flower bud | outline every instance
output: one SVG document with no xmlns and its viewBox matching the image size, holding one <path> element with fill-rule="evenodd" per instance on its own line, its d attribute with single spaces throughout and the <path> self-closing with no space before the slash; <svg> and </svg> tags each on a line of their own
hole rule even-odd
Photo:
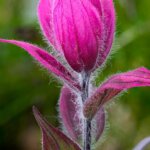
<svg viewBox="0 0 150 150">
<path fill-rule="evenodd" d="M 112 0 L 101 0 L 103 1 L 97 0 L 65 0 L 61 1 L 55 0 L 53 2 L 49 0 L 41 0 L 39 4 L 38 14 L 41 27 L 46 37 L 53 47 L 64 55 L 66 59 L 69 64 L 75 71 L 80 72 L 82 71 L 89 72 L 97 68 L 95 67 L 100 65 L 105 61 L 107 55 L 110 50 L 112 44 L 114 31 L 115 22 L 114 9 Z"/>
</svg>

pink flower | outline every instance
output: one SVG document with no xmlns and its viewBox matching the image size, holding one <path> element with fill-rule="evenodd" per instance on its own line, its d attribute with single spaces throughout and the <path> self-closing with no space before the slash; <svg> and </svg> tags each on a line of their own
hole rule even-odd
<svg viewBox="0 0 150 150">
<path fill-rule="evenodd" d="M 81 0 L 65 0 L 61 1 L 55 0 L 40 0 L 38 8 L 38 16 L 42 31 L 44 35 L 47 40 L 59 54 L 60 53 L 62 57 L 64 57 L 69 64 L 75 71 L 80 72 L 84 72 L 88 73 L 95 70 L 98 67 L 105 61 L 110 51 L 112 45 L 115 28 L 115 13 L 112 0 L 91 0 L 87 1 Z M 75 88 L 79 89 L 79 85 L 75 84 L 76 80 L 62 64 L 52 56 L 40 48 L 31 44 L 14 40 L 8 40 L 0 39 L 0 42 L 4 42 L 14 44 L 26 50 L 30 54 L 46 68 L 59 77 L 63 80 L 68 82 L 72 87 L 72 84 Z M 43 55 L 41 55 L 40 49 L 42 52 Z"/>
<path fill-rule="evenodd" d="M 82 149 L 91 150 L 91 142 L 97 142 L 101 136 L 105 128 L 105 109 L 104 105 L 120 93 L 130 88 L 145 86 L 150 86 L 150 70 L 143 67 L 127 72 L 118 74 L 112 76 L 97 88 L 91 86 L 92 90 L 90 88 L 90 73 L 102 65 L 106 61 L 112 46 L 115 29 L 115 12 L 113 2 L 113 0 L 40 0 L 38 7 L 38 17 L 43 34 L 49 43 L 68 63 L 71 67 L 69 69 L 53 56 L 41 48 L 31 44 L 24 42 L 13 40 L 0 39 L 0 42 L 8 43 L 16 45 L 24 49 L 44 67 L 65 82 L 61 92 L 59 104 L 60 117 L 63 125 L 64 131 L 67 135 L 63 133 L 58 129 L 49 124 L 34 107 L 33 111 L 36 119 L 41 129 L 42 132 L 43 150 L 51 149 L 56 150 L 65 148 L 71 150 L 80 150 Z M 78 79 L 80 75 L 80 82 Z"/>
<path fill-rule="evenodd" d="M 40 0 L 38 11 L 39 20 L 44 34 L 50 43 L 55 49 L 63 54 L 70 65 L 75 71 L 80 72 L 84 71 L 88 72 L 100 65 L 104 62 L 111 48 L 112 43 L 115 29 L 115 14 L 112 0 L 65 0 L 61 1 L 57 0 L 52 1 L 48 0 Z"/>
</svg>

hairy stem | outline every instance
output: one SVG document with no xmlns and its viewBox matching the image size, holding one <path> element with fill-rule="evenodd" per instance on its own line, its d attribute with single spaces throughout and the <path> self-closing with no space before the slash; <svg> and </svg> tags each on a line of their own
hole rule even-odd
<svg viewBox="0 0 150 150">
<path fill-rule="evenodd" d="M 91 150 L 91 121 L 85 118 L 84 123 L 84 150 Z M 89 83 L 90 75 L 84 72 L 82 75 L 82 95 L 81 95 L 83 103 L 84 103 L 86 99 L 87 99 L 89 94 L 89 89 L 88 91 L 89 87 Z"/>
<path fill-rule="evenodd" d="M 85 137 L 84 142 L 84 150 L 91 150 L 91 121 L 86 119 L 85 120 L 85 132 L 84 139 Z"/>
</svg>

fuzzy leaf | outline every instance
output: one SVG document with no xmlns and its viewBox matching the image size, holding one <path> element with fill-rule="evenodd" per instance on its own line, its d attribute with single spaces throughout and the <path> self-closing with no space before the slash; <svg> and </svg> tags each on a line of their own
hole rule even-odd
<svg viewBox="0 0 150 150">
<path fill-rule="evenodd" d="M 91 96 L 91 97 L 87 99 L 84 105 L 84 113 L 85 117 L 89 118 L 93 118 L 93 117 L 97 112 L 105 103 L 109 101 L 114 97 L 121 92 L 130 88 L 137 87 L 146 86 L 150 86 L 150 70 L 147 69 L 143 67 L 142 67 L 135 70 L 124 73 L 119 73 L 121 74 L 114 75 L 107 80 L 99 87 L 97 89 Z"/>
<path fill-rule="evenodd" d="M 13 40 L 10 40 L 0 39 L 0 42 L 13 44 L 18 46 L 22 48 L 26 51 L 44 67 L 54 74 L 59 77 L 63 80 L 64 80 L 71 86 L 76 88 L 77 90 L 79 87 L 79 86 L 76 82 L 75 84 L 75 80 L 67 69 L 58 61 L 51 55 L 47 52 L 39 47 L 36 46 L 25 42 Z"/>
<path fill-rule="evenodd" d="M 95 125 L 94 136 L 94 140 L 97 141 L 99 140 L 105 128 L 105 123 L 106 117 L 105 119 L 106 115 L 105 117 L 105 111 L 103 107 L 96 113 L 96 114 L 94 118 L 93 117 L 93 122 L 94 120 L 96 127 Z"/>
<path fill-rule="evenodd" d="M 59 106 L 60 116 L 64 127 L 67 132 L 72 139 L 79 142 L 83 131 L 83 118 L 81 104 L 79 104 L 79 99 L 77 99 L 77 97 L 70 89 L 65 86 L 64 86 L 61 91 L 61 94 L 59 102 Z"/>
<path fill-rule="evenodd" d="M 43 150 L 81 150 L 81 148 L 73 141 L 64 134 L 59 130 L 56 128 L 55 128 L 47 122 L 47 120 L 43 118 L 43 117 L 38 110 L 34 107 L 33 108 L 33 112 L 37 122 L 41 129 L 43 137 L 42 139 L 43 141 Z"/>
</svg>

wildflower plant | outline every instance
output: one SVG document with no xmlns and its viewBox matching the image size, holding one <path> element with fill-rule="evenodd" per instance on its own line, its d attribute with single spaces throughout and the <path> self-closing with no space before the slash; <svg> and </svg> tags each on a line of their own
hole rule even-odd
<svg viewBox="0 0 150 150">
<path fill-rule="evenodd" d="M 22 48 L 26 51 L 44 67 L 62 81 L 63 85 L 59 100 L 59 113 L 62 125 L 62 131 L 52 126 L 40 113 L 34 106 L 33 109 L 34 115 L 42 131 L 42 146 L 43 150 L 91 150 L 92 146 L 98 142 L 105 128 L 106 117 L 105 106 L 115 97 L 122 92 L 130 88 L 145 86 L 150 86 L 150 70 L 143 67 L 138 68 L 134 70 L 123 73 L 112 75 L 97 88 L 92 82 L 93 78 L 93 74 L 105 64 L 108 57 L 109 56 L 114 39 L 116 20 L 113 0 L 40 0 L 38 6 L 38 17 L 42 32 L 49 45 L 51 45 L 53 50 L 62 58 L 60 59 L 43 49 L 32 44 L 21 41 L 13 40 L 0 39 L 0 42 L 13 44 Z"/>
</svg>

